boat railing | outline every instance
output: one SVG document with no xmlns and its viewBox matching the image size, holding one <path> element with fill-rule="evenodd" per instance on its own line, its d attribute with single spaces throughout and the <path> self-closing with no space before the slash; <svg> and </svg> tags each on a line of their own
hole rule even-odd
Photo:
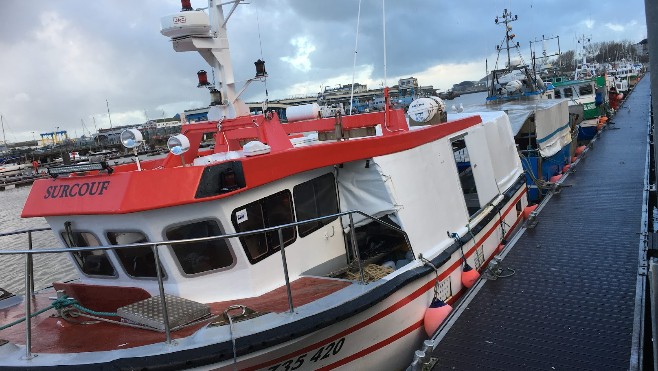
<svg viewBox="0 0 658 371">
<path fill-rule="evenodd" d="M 358 215 L 392 229 L 402 234 L 409 249 L 413 253 L 408 234 L 398 227 L 367 214 L 359 210 L 351 210 L 320 217 L 249 231 L 212 236 L 177 240 L 153 241 L 139 243 L 120 245 L 73 247 L 44 248 L 34 249 L 32 236 L 33 232 L 47 231 L 52 229 L 47 227 L 21 230 L 4 233 L 0 233 L 0 237 L 12 236 L 24 234 L 28 235 L 28 249 L 18 250 L 0 250 L 0 255 L 25 255 L 25 302 L 26 342 L 26 358 L 31 360 L 31 312 L 32 308 L 31 299 L 34 294 L 34 281 L 32 257 L 37 254 L 52 254 L 88 251 L 133 249 L 143 247 L 151 247 L 153 251 L 161 308 L 164 320 L 164 327 L 166 338 L 166 343 L 171 344 L 171 331 L 167 306 L 165 296 L 162 270 L 160 265 L 159 246 L 173 246 L 199 242 L 203 242 L 243 237 L 277 231 L 278 235 L 288 302 L 290 313 L 294 312 L 293 300 L 285 249 L 285 244 L 283 236 L 283 230 L 301 225 L 347 216 L 349 221 L 351 248 L 358 265 L 360 281 L 361 284 L 366 284 L 364 277 L 364 268 L 361 261 L 356 240 L 354 214 Z"/>
</svg>

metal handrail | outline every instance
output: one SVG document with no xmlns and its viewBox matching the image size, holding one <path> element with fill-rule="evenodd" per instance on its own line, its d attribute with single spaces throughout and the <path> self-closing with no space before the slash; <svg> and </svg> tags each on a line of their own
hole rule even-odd
<svg viewBox="0 0 658 371">
<path fill-rule="evenodd" d="M 367 214 L 359 210 L 351 210 L 343 212 L 315 218 L 284 224 L 277 226 L 264 228 L 252 231 L 240 232 L 215 236 L 176 240 L 153 241 L 140 243 L 119 245 L 76 247 L 45 248 L 34 250 L 0 250 L 0 255 L 33 254 L 66 253 L 81 251 L 114 250 L 142 247 L 148 247 L 154 244 L 163 245 L 177 245 L 195 242 L 204 242 L 223 239 L 236 238 L 276 231 L 279 229 L 291 228 L 296 226 L 353 214 L 358 214 L 387 227 L 402 233 L 407 244 L 411 248 L 410 240 L 407 233 L 401 229 Z M 0 234 L 0 237 L 14 234 L 27 233 L 30 231 L 39 231 L 48 230 L 51 228 L 41 228 L 37 229 L 24 230 Z"/>
<path fill-rule="evenodd" d="M 247 236 L 275 231 L 278 233 L 282 262 L 290 312 L 294 312 L 292 294 L 285 251 L 285 243 L 283 239 L 283 229 L 349 215 L 350 235 L 353 252 L 358 264 L 361 284 L 365 284 L 363 268 L 356 242 L 353 214 L 357 214 L 401 233 L 404 237 L 408 247 L 415 258 L 408 235 L 404 230 L 378 219 L 359 210 L 351 210 L 329 215 L 251 231 L 227 234 L 216 236 L 168 241 L 149 242 L 120 245 L 77 247 L 32 249 L 32 232 L 52 230 L 47 227 L 28 229 L 4 233 L 0 233 L 0 237 L 23 234 L 28 233 L 28 250 L 0 250 L 0 255 L 26 254 L 25 275 L 25 282 L 26 350 L 26 359 L 31 359 L 33 356 L 31 352 L 31 297 L 34 293 L 33 270 L 32 258 L 34 254 L 63 253 L 77 252 L 79 251 L 116 250 L 143 247 L 147 246 L 153 249 L 156 268 L 156 273 L 165 329 L 166 343 L 171 344 L 172 342 L 168 311 L 164 289 L 163 276 L 161 268 L 158 247 L 162 245 L 168 245 L 172 246 L 197 242 L 202 242 Z"/>
</svg>

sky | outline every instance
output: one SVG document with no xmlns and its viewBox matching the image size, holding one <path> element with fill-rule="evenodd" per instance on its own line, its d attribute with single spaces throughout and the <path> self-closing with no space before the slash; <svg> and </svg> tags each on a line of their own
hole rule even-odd
<svg viewBox="0 0 658 371">
<path fill-rule="evenodd" d="M 247 101 L 262 101 L 267 87 L 269 100 L 291 96 L 316 94 L 322 89 L 356 81 L 372 88 L 395 85 L 399 78 L 415 76 L 421 84 L 445 90 L 462 81 L 481 79 L 496 61 L 495 46 L 503 41 L 504 29 L 493 21 L 506 8 L 519 17 L 512 25 L 525 61 L 529 61 L 529 41 L 559 36 L 561 51 L 576 49 L 577 37 L 585 35 L 593 42 L 629 40 L 635 43 L 647 37 L 644 0 L 609 1 L 591 0 L 391 0 L 385 1 L 386 64 L 384 58 L 382 0 L 361 0 L 361 17 L 357 17 L 360 0 L 248 0 L 249 4 L 240 5 L 227 24 L 235 77 L 238 87 L 255 74 L 253 62 L 260 58 L 266 61 L 268 83 L 253 83 L 242 96 Z M 197 52 L 174 52 L 168 37 L 160 35 L 160 18 L 180 11 L 180 2 L 175 0 L 68 0 L 64 1 L 26 0 L 1 0 L 0 8 L 0 109 L 8 142 L 31 140 L 42 133 L 65 129 L 72 138 L 110 127 L 110 117 L 113 126 L 144 123 L 147 119 L 170 117 L 187 109 L 206 107 L 210 101 L 207 89 L 197 88 L 197 70 L 211 70 Z M 556 39 L 547 43 L 548 53 L 558 52 Z M 191 0 L 194 8 L 208 7 L 205 0 Z M 356 65 L 353 69 L 356 43 Z"/>
</svg>

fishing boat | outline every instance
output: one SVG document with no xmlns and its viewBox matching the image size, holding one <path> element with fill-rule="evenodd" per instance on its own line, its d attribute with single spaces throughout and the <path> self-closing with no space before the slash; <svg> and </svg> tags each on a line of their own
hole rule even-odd
<svg viewBox="0 0 658 371">
<path fill-rule="evenodd" d="M 578 142 L 589 142 L 596 134 L 601 127 L 601 119 L 606 116 L 606 102 L 608 98 L 606 83 L 606 78 L 603 76 L 595 76 L 588 79 L 578 80 L 554 79 L 551 83 L 553 87 L 553 93 L 554 99 L 566 99 L 568 102 L 569 112 L 578 128 L 577 138 Z"/>
<path fill-rule="evenodd" d="M 555 99 L 555 93 L 552 84 L 545 84 L 534 69 L 524 63 L 519 50 L 520 43 L 512 41 L 516 36 L 512 31 L 511 23 L 519 19 L 505 8 L 502 15 L 496 17 L 495 22 L 505 28 L 504 42 L 496 47 L 500 58 L 501 52 L 505 51 L 507 63 L 504 68 L 495 68 L 488 76 L 488 94 L 485 105 L 466 106 L 464 112 L 471 113 L 486 110 L 496 111 L 501 110 L 506 112 L 510 118 L 514 136 L 521 156 L 524 169 L 527 173 L 528 197 L 531 202 L 537 202 L 552 189 L 571 160 L 576 149 L 576 126 L 569 114 L 568 102 L 564 99 Z M 510 51 L 515 48 L 519 54 L 517 63 L 513 63 Z"/>
<path fill-rule="evenodd" d="M 232 80 L 226 23 L 240 1 L 229 2 L 231 10 L 226 18 L 221 3 L 211 0 L 207 14 L 182 0 L 183 11 L 164 18 L 162 33 L 172 38 L 175 51 L 200 51 L 221 77 L 213 87 L 210 121 L 182 125 L 181 134 L 169 138 L 167 158 L 111 166 L 104 161 L 49 168 L 51 179 L 35 181 L 21 216 L 44 217 L 63 247 L 0 251 L 0 255 L 21 254 L 26 256 L 25 296 L 0 302 L 0 369 L 106 369 L 175 370 L 188 368 L 258 370 L 403 369 L 411 362 L 413 353 L 449 312 L 450 306 L 471 285 L 524 218 L 527 186 L 508 117 L 503 111 L 449 115 L 439 98 L 421 98 L 410 104 L 408 122 L 402 109 L 392 109 L 386 90 L 384 111 L 320 119 L 314 106 L 289 108 L 284 124 L 272 110 L 252 116 L 241 103 Z M 80 277 L 73 282 L 53 282 L 53 287 L 33 292 L 31 254 L 67 253 Z M 136 148 L 143 138 L 137 129 L 123 131 L 121 141 L 128 148 Z M 266 78 L 264 62 L 258 60 L 255 80 Z M 216 140 L 213 149 L 199 146 L 208 137 Z"/>
</svg>

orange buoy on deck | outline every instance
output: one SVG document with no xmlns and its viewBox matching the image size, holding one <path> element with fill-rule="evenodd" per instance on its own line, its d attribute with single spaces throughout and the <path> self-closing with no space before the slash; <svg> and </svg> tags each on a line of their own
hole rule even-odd
<svg viewBox="0 0 658 371">
<path fill-rule="evenodd" d="M 608 117 L 604 116 L 603 116 L 599 118 L 599 122 L 602 123 L 606 123 L 608 121 Z"/>
<path fill-rule="evenodd" d="M 586 146 L 582 145 L 584 146 L 580 146 L 576 148 L 575 152 L 576 156 L 580 156 L 585 151 L 586 147 Z"/>
<path fill-rule="evenodd" d="M 465 264 L 465 265 L 462 272 L 461 279 L 462 284 L 467 288 L 471 288 L 475 283 L 480 276 L 479 272 L 471 267 L 467 264 Z"/>
<path fill-rule="evenodd" d="M 571 166 L 570 164 L 565 164 L 567 165 L 564 165 L 562 169 L 562 173 L 565 173 L 569 170 Z"/>
<path fill-rule="evenodd" d="M 434 299 L 429 307 L 426 311 L 424 317 L 424 328 L 427 335 L 431 337 L 441 324 L 447 317 L 452 310 L 452 307 L 439 299 Z"/>
<path fill-rule="evenodd" d="M 536 204 L 534 205 L 525 207 L 522 214 L 524 219 L 528 219 L 528 218 L 532 212 L 536 209 L 538 205 Z"/>
<path fill-rule="evenodd" d="M 562 175 L 563 174 L 558 174 L 556 175 L 555 175 L 551 177 L 550 177 L 549 181 L 552 183 L 556 183 L 557 182 L 561 179 Z"/>
</svg>

